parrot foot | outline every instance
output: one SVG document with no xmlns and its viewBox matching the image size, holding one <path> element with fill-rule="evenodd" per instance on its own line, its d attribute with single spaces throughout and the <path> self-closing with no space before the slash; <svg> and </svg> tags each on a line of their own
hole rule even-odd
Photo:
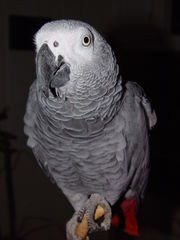
<svg viewBox="0 0 180 240">
<path fill-rule="evenodd" d="M 86 207 L 84 207 L 80 209 L 77 213 L 77 221 L 80 222 L 81 222 L 83 218 L 86 211 Z"/>
<path fill-rule="evenodd" d="M 72 218 L 67 222 L 66 227 L 66 236 L 67 240 L 82 240 L 82 238 L 78 236 L 77 237 L 76 230 L 79 223 L 78 218 L 78 214 L 79 213 L 75 212 Z"/>
<path fill-rule="evenodd" d="M 74 213 L 73 217 L 69 220 L 66 226 L 66 234 L 67 240 L 88 240 L 88 234 L 96 231 L 103 230 L 107 230 L 110 228 L 111 224 L 111 220 L 112 214 L 110 205 L 107 202 L 104 198 L 104 197 L 98 194 L 92 194 L 82 209 Z"/>
<path fill-rule="evenodd" d="M 90 233 L 101 230 L 109 230 L 111 225 L 111 219 L 112 215 L 111 208 L 107 201 L 106 201 L 102 195 L 96 194 L 92 194 L 88 201 L 87 202 L 86 208 L 86 212 L 88 227 L 88 232 Z M 99 205 L 104 211 L 102 218 L 101 216 L 98 220 L 94 220 L 96 219 L 96 211 L 98 207 Z"/>
</svg>

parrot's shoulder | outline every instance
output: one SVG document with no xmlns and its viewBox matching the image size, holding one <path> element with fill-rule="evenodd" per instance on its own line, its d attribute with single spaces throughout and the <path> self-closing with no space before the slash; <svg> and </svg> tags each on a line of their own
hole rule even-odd
<svg viewBox="0 0 180 240">
<path fill-rule="evenodd" d="M 149 127 L 150 129 L 154 127 L 157 121 L 156 113 L 152 107 L 150 102 L 146 96 L 146 95 L 143 89 L 138 83 L 130 81 L 128 81 L 125 85 L 126 91 L 126 95 L 131 97 L 135 99 L 137 103 L 139 103 L 143 109 L 146 115 L 149 125 Z"/>
<path fill-rule="evenodd" d="M 132 81 L 127 81 L 125 84 L 126 90 L 127 88 L 128 93 L 133 94 L 138 96 L 142 96 L 144 95 L 144 91 L 142 87 L 137 83 Z"/>
</svg>

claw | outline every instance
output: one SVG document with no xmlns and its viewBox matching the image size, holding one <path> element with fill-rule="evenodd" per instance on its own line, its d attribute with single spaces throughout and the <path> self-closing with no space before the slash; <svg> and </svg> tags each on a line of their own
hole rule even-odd
<svg viewBox="0 0 180 240">
<path fill-rule="evenodd" d="M 98 194 L 92 194 L 90 198 L 87 203 L 87 211 L 86 211 L 88 226 L 89 230 L 88 232 L 90 233 L 96 231 L 103 230 L 107 231 L 106 230 L 110 229 L 111 224 L 111 220 L 112 214 L 110 206 L 104 198 L 104 197 Z M 103 216 L 104 217 L 100 220 L 102 221 L 97 221 L 97 213 L 99 218 Z M 100 214 L 99 212 L 100 210 Z"/>
<path fill-rule="evenodd" d="M 67 222 L 66 227 L 66 236 L 67 240 L 82 240 L 82 238 L 76 234 L 76 230 L 78 225 L 79 224 L 77 220 L 78 216 L 76 212 L 71 219 Z"/>
<path fill-rule="evenodd" d="M 76 235 L 82 239 L 84 240 L 87 239 L 88 231 L 88 225 L 86 215 L 85 213 L 81 222 L 80 222 L 76 228 Z"/>
</svg>

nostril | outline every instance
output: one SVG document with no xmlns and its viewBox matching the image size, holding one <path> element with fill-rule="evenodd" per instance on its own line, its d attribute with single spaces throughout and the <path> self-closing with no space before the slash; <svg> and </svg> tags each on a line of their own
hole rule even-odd
<svg viewBox="0 0 180 240">
<path fill-rule="evenodd" d="M 56 41 L 53 42 L 54 47 L 58 47 L 59 45 L 60 44 Z"/>
</svg>

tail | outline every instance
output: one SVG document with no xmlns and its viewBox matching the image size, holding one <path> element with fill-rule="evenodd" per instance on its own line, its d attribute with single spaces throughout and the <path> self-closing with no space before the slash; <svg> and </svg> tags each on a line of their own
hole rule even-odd
<svg viewBox="0 0 180 240">
<path fill-rule="evenodd" d="M 128 199 L 124 199 L 122 203 L 118 203 L 115 208 L 114 211 L 112 219 L 112 232 L 114 229 L 117 233 L 117 229 L 122 231 L 129 235 L 130 235 L 134 237 L 138 237 L 139 236 L 138 225 L 137 219 L 135 214 L 136 202 L 136 198 L 134 197 L 132 197 Z"/>
</svg>

